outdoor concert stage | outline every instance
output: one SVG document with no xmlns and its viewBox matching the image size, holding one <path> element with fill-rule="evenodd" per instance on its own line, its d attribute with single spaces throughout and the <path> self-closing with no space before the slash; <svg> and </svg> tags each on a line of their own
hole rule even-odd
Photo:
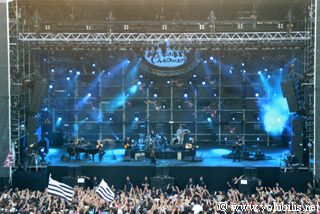
<svg viewBox="0 0 320 214">
<path fill-rule="evenodd" d="M 42 178 L 47 178 L 49 174 L 60 181 L 65 177 L 76 177 L 81 175 L 90 177 L 97 176 L 98 179 L 103 178 L 120 189 L 123 184 L 126 176 L 130 176 L 134 184 L 140 184 L 144 176 L 152 177 L 159 174 L 167 174 L 175 179 L 175 185 L 184 186 L 190 176 L 196 181 L 203 176 L 210 190 L 227 190 L 226 182 L 231 180 L 235 176 L 241 176 L 244 172 L 244 168 L 256 168 L 257 177 L 260 178 L 265 186 L 273 186 L 278 182 L 285 188 L 295 187 L 297 190 L 304 191 L 307 183 L 312 177 L 310 173 L 306 171 L 284 172 L 281 167 L 281 160 L 288 151 L 287 149 L 279 148 L 267 148 L 262 151 L 272 159 L 267 160 L 234 162 L 230 159 L 222 158 L 223 155 L 230 153 L 231 149 L 218 147 L 199 148 L 196 156 L 204 159 L 200 162 L 194 162 L 172 159 L 164 160 L 166 159 L 157 160 L 157 164 L 151 164 L 149 159 L 137 161 L 133 160 L 129 161 L 124 161 L 124 149 L 114 149 L 113 153 L 109 149 L 106 153 L 101 163 L 96 156 L 95 163 L 90 160 L 81 160 L 61 161 L 61 154 L 68 155 L 64 149 L 51 148 L 47 159 L 48 167 L 37 172 L 32 171 L 26 172 L 19 171 L 15 173 L 14 180 L 14 185 L 24 188 L 23 184 L 30 188 L 45 188 L 47 184 L 47 180 Z M 113 155 L 114 154 L 117 160 L 114 160 Z"/>
</svg>

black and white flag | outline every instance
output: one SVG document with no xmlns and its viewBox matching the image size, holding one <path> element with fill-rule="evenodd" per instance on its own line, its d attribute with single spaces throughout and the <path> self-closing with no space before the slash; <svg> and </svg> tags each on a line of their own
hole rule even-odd
<svg viewBox="0 0 320 214">
<path fill-rule="evenodd" d="M 70 202 L 72 200 L 74 193 L 73 188 L 63 183 L 61 183 L 55 180 L 50 177 L 49 178 L 49 182 L 47 190 L 49 194 L 51 194 L 62 198 Z"/>
<path fill-rule="evenodd" d="M 105 200 L 109 202 L 113 201 L 115 197 L 115 194 L 114 193 L 105 181 L 104 182 L 103 178 L 99 185 L 96 191 L 97 194 Z"/>
</svg>

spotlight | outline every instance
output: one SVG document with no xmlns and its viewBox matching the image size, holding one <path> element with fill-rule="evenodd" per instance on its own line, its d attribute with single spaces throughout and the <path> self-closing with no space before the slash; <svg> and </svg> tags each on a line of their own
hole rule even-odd
<svg viewBox="0 0 320 214">
<path fill-rule="evenodd" d="M 233 122 L 235 119 L 233 116 L 232 118 Z"/>
<path fill-rule="evenodd" d="M 268 71 L 267 67 L 266 69 L 265 67 L 264 71 Z"/>
<path fill-rule="evenodd" d="M 224 140 L 227 141 L 227 137 L 225 137 Z"/>
<path fill-rule="evenodd" d="M 184 93 L 184 98 L 188 98 L 188 94 L 186 93 Z"/>
<path fill-rule="evenodd" d="M 109 121 L 112 121 L 112 117 L 109 117 Z"/>
<path fill-rule="evenodd" d="M 49 88 L 52 89 L 53 87 L 53 85 L 49 85 Z"/>
<path fill-rule="evenodd" d="M 205 60 L 204 63 L 207 63 L 207 60 Z"/>
<path fill-rule="evenodd" d="M 170 84 L 171 83 L 170 80 L 167 80 L 167 84 Z"/>
<path fill-rule="evenodd" d="M 243 73 L 246 73 L 246 70 L 243 70 Z"/>
<path fill-rule="evenodd" d="M 259 97 L 259 93 L 255 93 L 255 97 Z"/>
<path fill-rule="evenodd" d="M 268 75 L 268 79 L 272 78 L 271 77 L 271 75 Z"/>
<path fill-rule="evenodd" d="M 94 63 L 93 62 L 92 67 L 96 67 L 96 64 Z"/>
<path fill-rule="evenodd" d="M 195 78 L 198 76 L 195 74 L 192 76 Z"/>
<path fill-rule="evenodd" d="M 92 71 L 92 74 L 95 74 L 95 71 Z"/>
<path fill-rule="evenodd" d="M 89 94 L 86 96 L 91 97 L 91 93 L 87 93 Z"/>
<path fill-rule="evenodd" d="M 72 70 L 69 70 L 69 73 L 72 73 Z"/>
<path fill-rule="evenodd" d="M 209 56 L 211 57 L 208 59 L 213 60 L 214 59 L 213 56 Z"/>
<path fill-rule="evenodd" d="M 138 76 L 141 78 L 143 78 L 143 75 Z"/>
<path fill-rule="evenodd" d="M 231 70 L 230 68 L 229 73 L 232 74 L 233 72 L 232 68 Z"/>
<path fill-rule="evenodd" d="M 136 84 L 141 85 L 141 81 L 137 81 L 139 82 Z"/>
<path fill-rule="evenodd" d="M 151 86 L 154 82 L 152 81 L 150 81 Z"/>
<path fill-rule="evenodd" d="M 63 119 L 60 117 L 58 117 L 58 121 L 61 121 Z"/>
<path fill-rule="evenodd" d="M 212 122 L 212 120 L 209 116 L 207 119 L 207 122 Z"/>
<path fill-rule="evenodd" d="M 51 69 L 51 72 L 54 73 L 55 71 L 55 69 Z"/>
<path fill-rule="evenodd" d="M 154 96 L 156 99 L 158 97 L 157 93 L 154 93 L 153 97 Z"/>
<path fill-rule="evenodd" d="M 127 60 L 128 65 L 130 62 L 130 60 Z"/>
<path fill-rule="evenodd" d="M 69 81 L 70 79 L 70 77 L 65 78 Z"/>
<path fill-rule="evenodd" d="M 280 68 L 280 71 L 283 71 L 283 68 Z"/>
<path fill-rule="evenodd" d="M 259 119 L 261 118 L 257 117 L 257 121 L 261 120 Z"/>
<path fill-rule="evenodd" d="M 189 84 L 192 85 L 192 81 L 189 81 Z"/>
<path fill-rule="evenodd" d="M 214 93 L 214 97 L 218 96 L 216 95 L 218 94 Z"/>
<path fill-rule="evenodd" d="M 80 75 L 80 71 L 76 71 L 78 72 L 75 74 Z"/>
<path fill-rule="evenodd" d="M 244 66 L 245 65 L 242 61 L 241 65 Z"/>
<path fill-rule="evenodd" d="M 167 107 L 164 105 L 161 107 L 165 109 Z"/>
<path fill-rule="evenodd" d="M 260 141 L 260 138 L 258 137 L 255 139 L 258 141 Z"/>
<path fill-rule="evenodd" d="M 178 108 L 181 109 L 181 105 L 178 105 Z"/>
<path fill-rule="evenodd" d="M 140 119 L 137 117 L 135 117 L 134 120 L 137 121 Z"/>
<path fill-rule="evenodd" d="M 45 109 L 44 107 L 44 111 L 48 111 L 48 110 L 47 106 Z"/>
<path fill-rule="evenodd" d="M 258 74 L 261 75 L 261 71 L 258 71 Z"/>
<path fill-rule="evenodd" d="M 204 81 L 202 81 L 202 85 L 206 85 L 206 82 Z"/>
</svg>

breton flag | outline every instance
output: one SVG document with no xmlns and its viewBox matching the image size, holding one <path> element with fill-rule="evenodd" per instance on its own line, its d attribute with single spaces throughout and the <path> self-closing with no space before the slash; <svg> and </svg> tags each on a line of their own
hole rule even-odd
<svg viewBox="0 0 320 214">
<path fill-rule="evenodd" d="M 49 178 L 49 182 L 47 190 L 49 194 L 51 194 L 62 198 L 70 202 L 71 202 L 74 194 L 73 188 L 63 183 L 61 183 L 55 180 L 50 177 Z"/>
<path fill-rule="evenodd" d="M 103 178 L 99 185 L 96 191 L 97 194 L 105 200 L 109 202 L 113 201 L 115 197 L 115 195 L 113 191 L 112 191 L 108 185 L 104 180 Z"/>
</svg>

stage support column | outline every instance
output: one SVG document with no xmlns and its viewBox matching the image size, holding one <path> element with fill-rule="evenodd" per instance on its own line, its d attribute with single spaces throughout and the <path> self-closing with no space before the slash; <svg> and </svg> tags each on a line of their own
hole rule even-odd
<svg viewBox="0 0 320 214">
<path fill-rule="evenodd" d="M 319 179 L 320 177 L 320 22 L 319 24 L 320 18 L 320 9 L 319 0 L 315 0 L 315 27 L 314 48 L 314 177 Z"/>
<path fill-rule="evenodd" d="M 0 0 L 0 62 L 0 131 L 1 129 L 0 139 L 0 185 L 4 185 L 3 181 L 10 176 L 9 169 L 2 166 L 8 154 L 10 144 L 11 140 L 11 129 L 10 106 L 10 75 L 9 42 L 9 23 L 8 4 L 8 0 Z"/>
</svg>

